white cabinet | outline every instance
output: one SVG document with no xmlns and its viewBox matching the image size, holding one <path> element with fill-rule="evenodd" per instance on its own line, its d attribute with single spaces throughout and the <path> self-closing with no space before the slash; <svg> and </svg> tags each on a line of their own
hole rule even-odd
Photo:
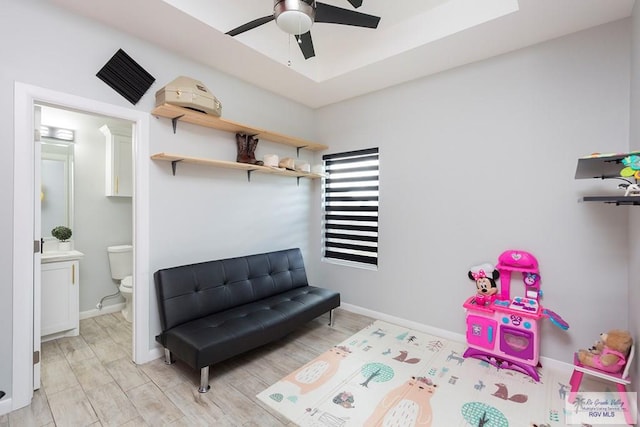
<svg viewBox="0 0 640 427">
<path fill-rule="evenodd" d="M 131 129 L 116 128 L 105 125 L 99 129 L 105 135 L 106 141 L 105 196 L 132 197 L 133 179 L 132 165 L 133 160 L 132 155 L 132 144 Z"/>
<path fill-rule="evenodd" d="M 74 336 L 79 334 L 79 260 L 52 262 L 41 264 L 41 336 L 53 339 L 62 336 Z"/>
</svg>

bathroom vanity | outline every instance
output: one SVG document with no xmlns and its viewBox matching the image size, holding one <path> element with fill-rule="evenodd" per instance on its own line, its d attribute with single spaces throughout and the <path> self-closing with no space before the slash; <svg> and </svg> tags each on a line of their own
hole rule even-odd
<svg viewBox="0 0 640 427">
<path fill-rule="evenodd" d="M 42 253 L 41 260 L 41 332 L 42 342 L 66 336 L 77 336 L 79 332 L 79 261 L 85 254 L 75 250 L 69 251 L 51 251 Z"/>
</svg>

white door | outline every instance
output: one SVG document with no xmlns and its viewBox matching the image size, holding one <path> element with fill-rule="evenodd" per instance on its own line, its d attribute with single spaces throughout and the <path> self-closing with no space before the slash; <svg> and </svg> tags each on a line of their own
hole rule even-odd
<svg viewBox="0 0 640 427">
<path fill-rule="evenodd" d="M 35 185 L 34 204 L 34 221 L 33 228 L 34 250 L 33 275 L 33 283 L 34 285 L 33 294 L 33 389 L 36 390 L 40 388 L 41 332 L 41 252 L 42 248 L 41 241 L 41 173 L 41 145 L 40 140 L 41 106 L 34 106 L 34 154 L 33 158 L 34 164 L 34 181 Z"/>
</svg>

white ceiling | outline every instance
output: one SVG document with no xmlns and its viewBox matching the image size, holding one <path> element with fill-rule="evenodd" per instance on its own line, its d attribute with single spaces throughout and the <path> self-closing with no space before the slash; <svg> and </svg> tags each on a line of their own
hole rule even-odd
<svg viewBox="0 0 640 427">
<path fill-rule="evenodd" d="M 273 13 L 273 0 L 111 0 L 98 2 L 82 0 L 48 0 L 75 13 L 86 16 L 217 69 L 260 87 L 280 94 L 310 107 L 316 108 L 517 49 L 584 29 L 630 16 L 635 0 L 365 0 L 357 11 L 382 17 L 378 29 L 371 29 L 323 23 L 316 23 L 311 30 L 316 56 L 305 61 L 294 40 L 279 29 L 273 21 L 232 38 L 224 33 L 254 19 Z M 328 4 L 355 11 L 347 0 L 323 0 Z"/>
</svg>

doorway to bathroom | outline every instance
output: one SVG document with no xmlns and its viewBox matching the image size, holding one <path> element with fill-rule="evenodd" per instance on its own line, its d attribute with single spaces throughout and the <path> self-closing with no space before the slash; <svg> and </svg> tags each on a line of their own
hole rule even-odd
<svg viewBox="0 0 640 427">
<path fill-rule="evenodd" d="M 106 247 L 118 245 L 129 245 L 133 242 L 132 151 L 132 122 L 100 115 L 90 114 L 41 104 L 41 127 L 46 131 L 52 129 L 65 131 L 62 135 L 69 135 L 67 141 L 50 136 L 41 135 L 41 231 L 46 253 L 49 245 L 54 252 L 59 242 L 51 234 L 52 228 L 61 225 L 70 227 L 72 231 L 71 243 L 73 248 L 83 254 L 79 274 L 81 283 L 79 306 L 80 318 L 85 318 L 112 311 L 111 306 L 120 308 L 124 301 L 118 294 L 117 282 L 111 277 Z M 113 132 L 122 135 L 122 143 L 113 144 Z M 54 152 L 67 148 L 67 155 L 62 158 Z M 117 155 L 118 171 L 114 171 L 114 160 Z M 50 169 L 57 173 L 45 174 Z M 59 166 L 54 169 L 51 164 Z M 104 134 L 108 130 L 109 136 Z"/>
<path fill-rule="evenodd" d="M 45 106 L 133 123 L 133 196 L 129 213 L 134 248 L 134 283 L 141 285 L 134 287 L 134 319 L 132 331 L 132 358 L 135 363 L 144 363 L 158 356 L 158 351 L 151 346 L 149 338 L 149 283 L 148 275 L 149 253 L 148 241 L 149 237 L 148 160 L 149 156 L 148 145 L 149 113 L 124 108 L 77 96 L 16 82 L 15 87 L 15 121 L 14 164 L 13 273 L 13 319 L 12 386 L 11 407 L 15 409 L 28 405 L 33 397 L 34 379 L 39 359 L 37 348 L 40 342 L 40 335 L 36 328 L 40 313 L 39 307 L 35 306 L 41 272 L 40 240 L 41 236 L 40 223 L 40 143 L 36 144 L 35 129 L 37 106 Z M 108 258 L 105 252 L 104 264 L 108 270 Z"/>
<path fill-rule="evenodd" d="M 132 284 L 133 264 L 133 181 L 132 132 L 133 122 L 106 116 L 86 113 L 44 104 L 35 104 L 40 111 L 40 201 L 42 250 L 41 315 L 41 333 L 43 341 L 77 335 L 78 321 L 105 314 L 121 313 L 127 322 L 132 322 L 131 301 L 132 287 L 121 284 Z M 61 243 L 52 233 L 56 227 L 67 227 L 72 232 L 68 243 Z M 78 261 L 71 265 L 74 282 L 70 285 L 58 279 L 70 261 Z M 116 274 L 112 261 L 114 248 L 129 248 L 118 258 L 127 262 L 119 262 Z M 113 338 L 122 341 L 120 334 L 107 327 Z M 127 350 L 131 355 L 131 342 Z"/>
</svg>

